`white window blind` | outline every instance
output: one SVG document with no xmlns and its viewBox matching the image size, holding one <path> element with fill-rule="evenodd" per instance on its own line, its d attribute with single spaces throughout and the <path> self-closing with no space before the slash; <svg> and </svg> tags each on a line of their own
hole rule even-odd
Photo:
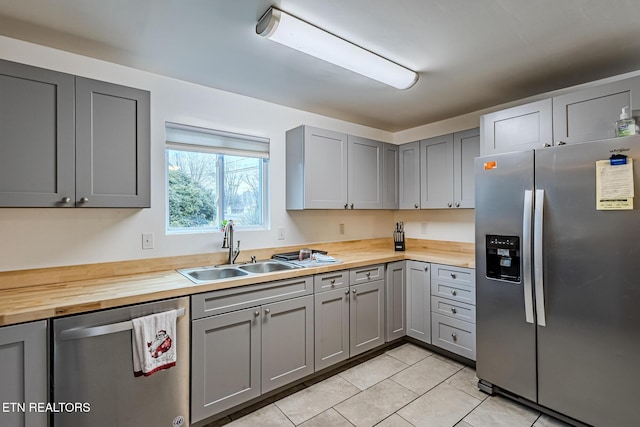
<svg viewBox="0 0 640 427">
<path fill-rule="evenodd" d="M 238 156 L 262 158 L 269 159 L 269 138 L 253 136 L 181 124 L 165 122 L 165 135 L 167 146 L 179 149 L 188 150 L 196 150 L 201 151 L 204 149 L 208 152 Z"/>
</svg>

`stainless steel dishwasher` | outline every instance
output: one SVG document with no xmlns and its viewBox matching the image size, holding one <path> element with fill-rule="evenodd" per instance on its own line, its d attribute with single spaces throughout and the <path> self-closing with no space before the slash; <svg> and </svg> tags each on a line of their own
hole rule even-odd
<svg viewBox="0 0 640 427">
<path fill-rule="evenodd" d="M 53 427 L 165 427 L 184 427 L 189 425 L 189 346 L 190 333 L 189 298 L 174 299 L 60 318 L 53 320 L 54 350 L 53 360 L 52 399 L 54 403 Z M 159 371 L 149 376 L 134 377 L 132 352 L 131 319 L 174 309 L 179 311 L 176 325 L 177 359 L 175 367 Z"/>
</svg>

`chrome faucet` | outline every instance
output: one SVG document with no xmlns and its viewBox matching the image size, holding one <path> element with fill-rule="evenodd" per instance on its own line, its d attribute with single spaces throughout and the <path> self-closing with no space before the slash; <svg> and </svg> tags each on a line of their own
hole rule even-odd
<svg viewBox="0 0 640 427">
<path fill-rule="evenodd" d="M 234 250 L 234 236 L 233 238 L 234 225 L 232 220 L 229 220 L 224 228 L 224 232 L 223 243 L 222 248 L 229 248 L 228 264 L 233 264 L 237 258 L 240 252 L 240 240 L 237 241 L 237 245 Z"/>
</svg>

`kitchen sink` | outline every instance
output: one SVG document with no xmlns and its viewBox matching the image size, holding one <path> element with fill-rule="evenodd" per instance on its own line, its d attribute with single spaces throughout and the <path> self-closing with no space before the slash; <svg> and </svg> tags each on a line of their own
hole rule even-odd
<svg viewBox="0 0 640 427">
<path fill-rule="evenodd" d="M 177 271 L 195 283 L 200 283 L 236 277 L 249 275 L 248 273 L 239 269 L 226 267 L 222 268 L 214 267 L 204 267 L 193 269 L 179 270 Z"/>
<path fill-rule="evenodd" d="M 232 265 L 228 264 L 220 266 L 202 267 L 176 270 L 181 274 L 197 284 L 205 283 L 219 280 L 252 275 L 300 268 L 299 266 L 275 260 L 264 260 L 251 263 Z"/>
<path fill-rule="evenodd" d="M 277 261 L 269 260 L 259 261 L 255 263 L 250 263 L 239 266 L 238 268 L 252 273 L 265 273 L 277 271 L 288 270 L 292 269 L 299 268 L 298 266 L 290 264 Z"/>
</svg>

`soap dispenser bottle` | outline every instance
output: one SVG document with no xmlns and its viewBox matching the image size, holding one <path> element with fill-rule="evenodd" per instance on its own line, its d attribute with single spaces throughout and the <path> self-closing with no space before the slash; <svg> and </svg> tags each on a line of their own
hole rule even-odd
<svg viewBox="0 0 640 427">
<path fill-rule="evenodd" d="M 626 136 L 637 135 L 636 120 L 632 117 L 630 107 L 628 106 L 623 108 L 622 109 L 622 113 L 620 116 L 620 120 L 616 121 L 616 137 Z"/>
</svg>

